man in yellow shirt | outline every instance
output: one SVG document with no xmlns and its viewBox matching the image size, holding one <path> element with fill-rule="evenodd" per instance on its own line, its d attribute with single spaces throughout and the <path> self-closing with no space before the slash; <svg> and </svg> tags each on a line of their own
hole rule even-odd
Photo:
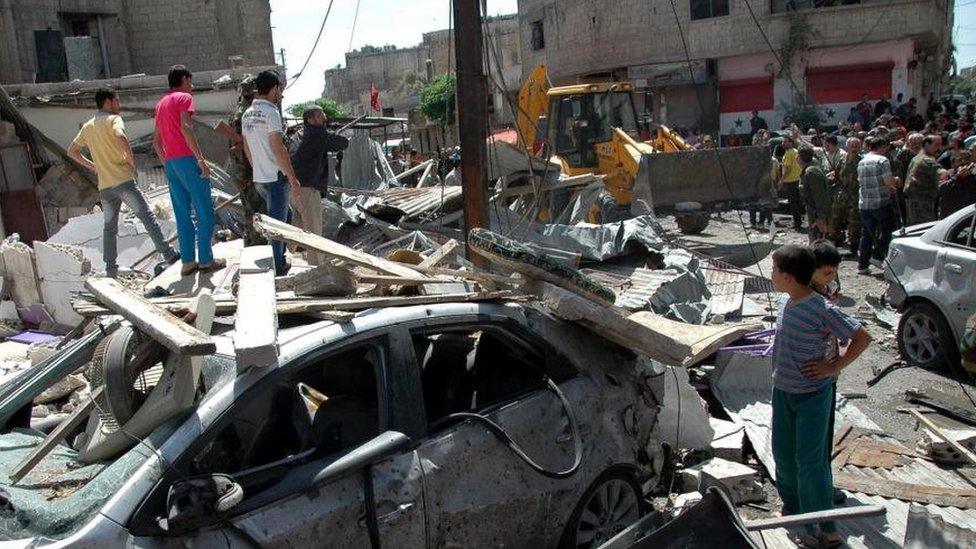
<svg viewBox="0 0 976 549">
<path fill-rule="evenodd" d="M 103 241 L 103 252 L 107 276 L 114 277 L 118 275 L 117 253 L 118 217 L 122 201 L 126 204 L 143 224 L 152 240 L 158 253 L 162 255 L 168 265 L 180 258 L 171 245 L 166 242 L 158 222 L 142 192 L 135 181 L 135 169 L 133 153 L 125 133 L 124 123 L 120 115 L 120 102 L 116 93 L 112 89 L 105 88 L 96 91 L 95 100 L 98 110 L 94 117 L 85 123 L 68 149 L 69 156 L 98 175 L 99 197 L 104 218 Z M 88 148 L 91 158 L 86 157 L 81 153 L 84 148 Z"/>
<path fill-rule="evenodd" d="M 795 141 L 792 136 L 785 136 L 783 140 L 784 153 L 780 178 L 778 183 L 781 196 L 788 200 L 791 214 L 793 218 L 794 228 L 797 232 L 802 232 L 802 220 L 804 213 L 804 207 L 799 190 L 801 173 Z"/>
</svg>

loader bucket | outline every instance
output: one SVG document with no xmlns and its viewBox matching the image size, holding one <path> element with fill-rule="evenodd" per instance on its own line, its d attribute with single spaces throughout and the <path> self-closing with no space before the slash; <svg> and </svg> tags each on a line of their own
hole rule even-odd
<svg viewBox="0 0 976 549">
<path fill-rule="evenodd" d="M 640 166 L 634 185 L 631 211 L 635 216 L 646 213 L 642 202 L 659 211 L 668 211 L 680 202 L 698 202 L 707 207 L 721 202 L 731 206 L 754 204 L 774 204 L 776 200 L 771 177 L 771 153 L 763 145 L 731 148 L 698 150 L 647 154 L 642 155 Z"/>
</svg>

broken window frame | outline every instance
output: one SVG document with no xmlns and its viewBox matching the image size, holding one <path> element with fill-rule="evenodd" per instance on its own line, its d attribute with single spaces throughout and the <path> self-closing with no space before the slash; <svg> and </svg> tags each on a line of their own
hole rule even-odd
<svg viewBox="0 0 976 549">
<path fill-rule="evenodd" d="M 956 224 L 947 231 L 945 239 L 938 242 L 942 244 L 971 251 L 976 249 L 976 214 L 973 214 Z M 966 229 L 969 229 L 968 238 L 965 244 L 953 241 Z"/>
<path fill-rule="evenodd" d="M 283 381 L 293 379 L 301 370 L 334 356 L 363 347 L 371 346 L 378 352 L 379 359 L 374 372 L 376 383 L 378 411 L 378 433 L 397 428 L 391 408 L 390 370 L 397 368 L 399 346 L 392 330 L 367 332 L 314 349 L 279 367 L 235 397 L 233 401 L 207 429 L 196 437 L 164 473 L 163 477 L 145 497 L 133 514 L 128 525 L 129 532 L 135 536 L 169 538 L 183 536 L 187 533 L 165 531 L 156 520 L 164 512 L 169 489 L 175 481 L 191 476 L 189 466 L 202 449 L 236 419 L 235 412 L 262 392 L 276 390 Z M 327 456 L 313 457 L 314 448 L 286 458 L 243 471 L 234 472 L 220 471 L 234 477 L 242 473 L 255 477 L 262 474 L 268 478 L 277 473 L 281 480 L 290 471 L 298 468 L 320 470 L 344 456 L 356 450 L 359 445 Z M 225 522 L 227 518 L 249 513 L 307 489 L 309 485 L 305 484 L 275 490 L 276 497 L 269 502 L 259 496 L 274 490 L 275 486 L 250 494 L 245 486 L 245 499 L 222 518 L 215 516 L 211 526 Z"/>
<path fill-rule="evenodd" d="M 541 376 L 546 375 L 560 385 L 584 374 L 582 369 L 541 335 L 530 330 L 524 325 L 512 319 L 486 320 L 481 319 L 471 320 L 440 318 L 433 321 L 407 324 L 403 327 L 410 353 L 405 355 L 404 361 L 410 364 L 409 368 L 416 377 L 419 390 L 418 402 L 422 415 L 422 421 L 428 437 L 455 428 L 460 421 L 443 418 L 432 421 L 428 420 L 422 381 L 422 370 L 421 357 L 417 356 L 413 342 L 414 335 L 438 333 L 489 331 L 496 337 L 502 336 L 512 343 L 526 348 L 541 357 L 543 362 L 540 372 L 540 383 L 538 387 L 512 395 L 471 411 L 486 415 L 527 397 L 540 391 L 547 391 Z"/>
</svg>

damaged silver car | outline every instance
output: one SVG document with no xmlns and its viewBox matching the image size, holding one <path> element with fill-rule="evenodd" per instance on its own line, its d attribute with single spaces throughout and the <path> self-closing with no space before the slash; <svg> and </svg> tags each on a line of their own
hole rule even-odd
<svg viewBox="0 0 976 549">
<path fill-rule="evenodd" d="M 346 324 L 323 321 L 281 327 L 279 365 L 238 373 L 229 333 L 218 334 L 218 352 L 203 361 L 199 402 L 193 410 L 168 422 L 120 457 L 54 476 L 49 471 L 72 468 L 74 450 L 62 445 L 19 484 L 0 481 L 0 531 L 10 546 L 191 546 L 469 547 L 492 546 L 587 547 L 599 545 L 641 516 L 646 488 L 656 485 L 666 455 L 656 421 L 664 399 L 666 367 L 635 355 L 577 326 L 556 319 L 529 304 L 456 303 L 365 311 Z M 39 434 L 15 431 L 0 436 L 4 467 L 22 460 Z"/>
</svg>

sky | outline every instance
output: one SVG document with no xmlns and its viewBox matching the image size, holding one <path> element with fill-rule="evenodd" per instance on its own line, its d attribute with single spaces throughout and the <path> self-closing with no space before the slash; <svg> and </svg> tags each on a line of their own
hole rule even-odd
<svg viewBox="0 0 976 549">
<path fill-rule="evenodd" d="M 449 28 L 451 0 L 333 0 L 333 5 L 317 48 L 299 79 L 285 93 L 284 105 L 299 103 L 320 97 L 324 86 L 324 70 L 343 64 L 346 51 L 358 49 L 365 45 L 380 46 L 390 44 L 400 47 L 413 46 L 422 42 L 422 33 Z M 278 52 L 284 47 L 288 80 L 292 80 L 307 59 L 329 4 L 329 0 L 270 0 L 272 25 L 276 58 L 281 62 Z M 487 0 L 487 12 L 491 15 L 515 13 L 517 9 L 517 0 Z M 360 10 L 357 19 L 357 2 Z"/>
<path fill-rule="evenodd" d="M 413 46 L 421 42 L 423 33 L 448 28 L 451 0 L 333 0 L 333 5 L 317 48 L 298 81 L 287 90 L 284 102 L 288 105 L 318 98 L 324 86 L 324 70 L 344 63 L 344 54 L 368 44 L 375 46 L 390 44 L 398 46 Z M 270 0 L 275 51 L 284 50 L 288 77 L 291 81 L 308 57 L 323 17 L 329 4 L 328 0 Z M 955 0 L 955 22 L 953 34 L 957 49 L 956 55 L 959 68 L 976 65 L 976 0 Z M 492 15 L 513 13 L 517 12 L 517 0 L 487 0 L 488 13 Z"/>
</svg>

